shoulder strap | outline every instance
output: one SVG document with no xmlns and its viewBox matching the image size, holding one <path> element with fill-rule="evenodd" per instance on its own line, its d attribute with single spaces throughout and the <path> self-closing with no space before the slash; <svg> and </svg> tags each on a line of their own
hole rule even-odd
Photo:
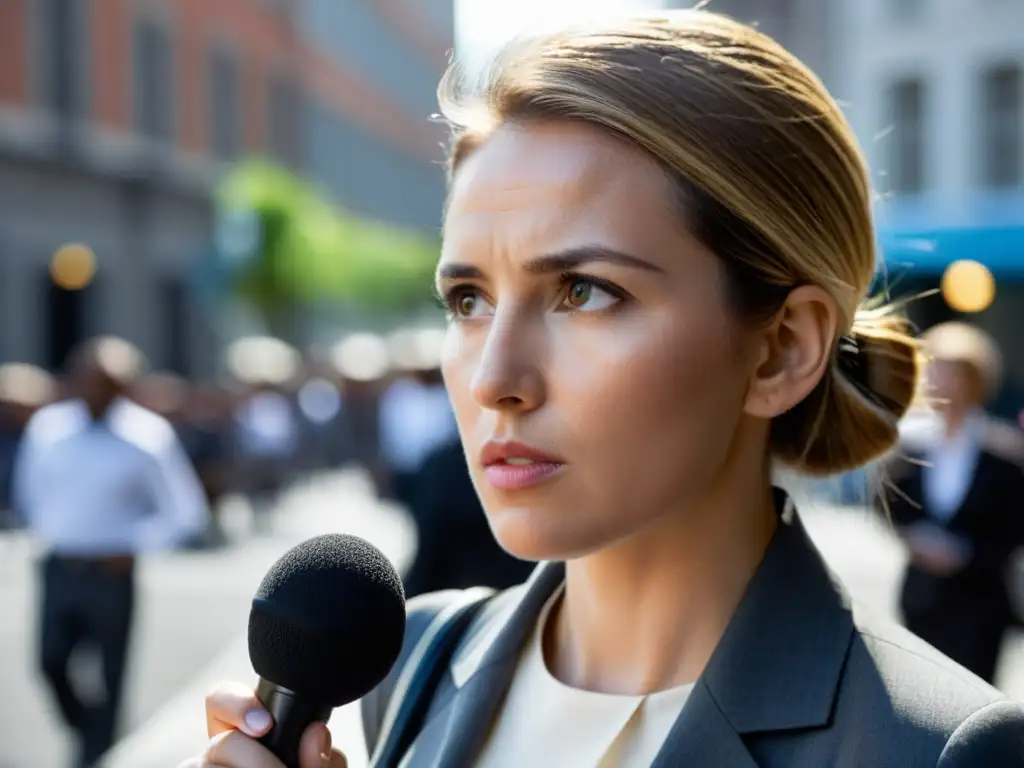
<svg viewBox="0 0 1024 768">
<path fill-rule="evenodd" d="M 370 765 L 391 768 L 398 765 L 423 727 L 436 690 L 460 642 L 478 614 L 494 594 L 492 589 L 471 589 L 464 592 L 459 599 L 438 614 L 420 638 L 401 671 L 390 696 L 381 731 Z"/>
</svg>

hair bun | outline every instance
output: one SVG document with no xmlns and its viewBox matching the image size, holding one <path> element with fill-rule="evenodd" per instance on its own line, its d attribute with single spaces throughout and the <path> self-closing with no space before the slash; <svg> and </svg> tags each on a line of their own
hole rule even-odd
<svg viewBox="0 0 1024 768">
<path fill-rule="evenodd" d="M 898 317 L 867 312 L 859 315 L 852 331 L 837 342 L 832 368 L 812 394 L 792 410 L 774 420 L 772 425 L 771 444 L 774 457 L 787 466 L 805 475 L 825 476 L 855 469 L 883 455 L 897 443 L 899 419 L 907 412 L 916 397 L 920 355 L 917 342 L 905 333 L 906 322 Z"/>
</svg>

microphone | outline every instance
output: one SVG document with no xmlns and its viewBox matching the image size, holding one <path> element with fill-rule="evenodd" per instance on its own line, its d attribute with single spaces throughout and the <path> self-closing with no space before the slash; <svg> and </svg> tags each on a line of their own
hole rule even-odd
<svg viewBox="0 0 1024 768">
<path fill-rule="evenodd" d="M 312 722 L 327 722 L 333 709 L 361 698 L 386 677 L 401 652 L 406 620 L 404 590 L 399 575 L 385 555 L 367 541 L 351 535 L 327 534 L 305 541 L 284 554 L 267 572 L 253 599 L 248 628 L 248 644 L 251 663 L 259 678 L 256 694 L 274 720 L 273 728 L 259 740 L 289 768 L 297 768 L 301 735 Z"/>
</svg>

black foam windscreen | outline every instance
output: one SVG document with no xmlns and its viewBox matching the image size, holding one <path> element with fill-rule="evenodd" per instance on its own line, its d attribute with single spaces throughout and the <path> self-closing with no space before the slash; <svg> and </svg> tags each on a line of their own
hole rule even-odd
<svg viewBox="0 0 1024 768">
<path fill-rule="evenodd" d="M 302 695 L 305 699 L 333 709 L 362 697 L 386 677 L 401 651 L 406 617 L 403 585 L 394 567 L 382 552 L 361 538 L 335 533 L 312 538 L 285 553 L 269 570 L 258 589 L 250 612 L 248 639 L 250 657 L 254 670 L 261 678 Z"/>
</svg>

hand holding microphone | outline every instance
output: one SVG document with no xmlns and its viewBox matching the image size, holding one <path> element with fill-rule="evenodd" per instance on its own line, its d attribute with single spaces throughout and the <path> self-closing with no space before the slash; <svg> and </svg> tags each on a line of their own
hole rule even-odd
<svg viewBox="0 0 1024 768">
<path fill-rule="evenodd" d="M 358 537 L 330 534 L 312 539 L 288 551 L 267 573 L 254 598 L 249 623 L 249 655 L 260 680 L 256 690 L 229 684 L 220 687 L 207 698 L 207 723 L 212 742 L 203 756 L 184 764 L 183 768 L 335 768 L 346 765 L 341 752 L 332 751 L 326 723 L 333 709 L 361 698 L 385 678 L 400 653 L 405 627 L 404 592 L 397 571 L 379 550 Z"/>
<path fill-rule="evenodd" d="M 206 697 L 208 735 L 212 738 L 203 754 L 184 763 L 180 768 L 284 768 L 285 764 L 272 752 L 260 743 L 259 738 L 270 732 L 272 720 L 251 686 L 238 683 L 222 683 Z M 303 735 L 299 752 L 298 768 L 347 768 L 347 762 L 342 752 L 332 746 L 331 734 L 324 723 L 312 723 Z"/>
</svg>

